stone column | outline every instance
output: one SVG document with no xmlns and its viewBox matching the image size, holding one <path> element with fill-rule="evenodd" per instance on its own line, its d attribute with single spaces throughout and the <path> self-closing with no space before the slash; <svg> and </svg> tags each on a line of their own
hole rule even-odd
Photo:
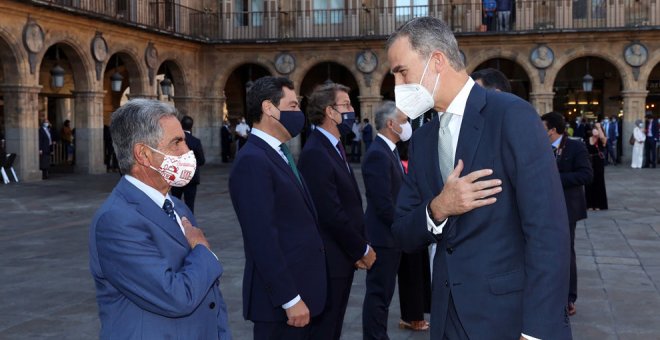
<svg viewBox="0 0 660 340">
<path fill-rule="evenodd" d="M 373 96 L 366 95 L 364 96 L 358 96 L 360 103 L 361 115 L 361 119 L 368 118 L 371 124 L 374 125 L 374 117 L 375 111 L 381 103 L 383 97 L 379 95 Z"/>
<path fill-rule="evenodd" d="M 6 153 L 16 153 L 17 157 L 14 166 L 20 181 L 30 181 L 41 180 L 41 171 L 39 170 L 38 121 L 38 94 L 41 90 L 41 86 L 16 86 L 9 85 L 0 87 L 4 98 L 5 131 L 6 149 Z"/>
<path fill-rule="evenodd" d="M 627 90 L 621 92 L 623 99 L 623 114 L 622 139 L 623 153 L 621 157 L 621 161 L 623 165 L 631 166 L 632 146 L 628 143 L 629 139 L 633 132 L 635 120 L 639 119 L 644 120 L 645 110 L 645 104 L 648 91 L 644 90 Z"/>
<path fill-rule="evenodd" d="M 220 130 L 223 122 L 224 114 L 223 109 L 225 98 L 224 96 L 221 97 L 209 97 L 198 99 L 198 113 L 197 118 L 193 117 L 195 120 L 193 130 L 193 134 L 200 139 L 203 147 L 207 163 L 220 163 L 221 159 L 220 157 L 221 149 Z"/>
<path fill-rule="evenodd" d="M 536 110 L 539 115 L 542 115 L 549 112 L 553 111 L 553 106 L 554 92 L 531 92 L 530 95 L 530 101 L 532 105 Z"/>
<path fill-rule="evenodd" d="M 104 153 L 103 144 L 103 108 L 105 92 L 85 91 L 73 92 L 75 102 L 74 106 L 76 121 L 76 128 L 74 144 L 76 157 L 75 164 L 75 172 L 82 173 L 97 174 L 107 172 L 103 160 Z"/>
</svg>

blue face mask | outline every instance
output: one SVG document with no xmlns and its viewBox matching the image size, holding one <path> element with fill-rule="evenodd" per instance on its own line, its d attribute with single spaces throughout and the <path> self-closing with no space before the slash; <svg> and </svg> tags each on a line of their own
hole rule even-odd
<svg viewBox="0 0 660 340">
<path fill-rule="evenodd" d="M 353 124 L 354 124 L 355 120 L 355 112 L 343 112 L 345 113 L 340 113 L 342 118 L 341 122 L 337 125 L 339 131 L 341 135 L 345 135 L 351 132 Z"/>
<path fill-rule="evenodd" d="M 280 114 L 279 123 L 288 131 L 292 138 L 296 137 L 302 130 L 304 126 L 305 122 L 305 114 L 301 111 L 286 111 L 280 110 Z"/>
</svg>

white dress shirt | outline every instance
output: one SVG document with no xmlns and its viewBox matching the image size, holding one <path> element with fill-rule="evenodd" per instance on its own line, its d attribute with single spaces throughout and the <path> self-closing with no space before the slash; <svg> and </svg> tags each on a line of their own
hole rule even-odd
<svg viewBox="0 0 660 340">
<path fill-rule="evenodd" d="M 378 132 L 377 136 L 383 139 L 389 147 L 392 152 L 396 149 L 396 144 L 394 143 L 385 136 L 383 134 L 379 133 Z"/>
<path fill-rule="evenodd" d="M 251 132 L 251 136 L 254 137 L 256 136 L 264 141 L 277 152 L 282 157 L 284 161 L 288 164 L 288 160 L 282 151 L 280 147 L 282 143 L 281 141 L 263 131 L 256 128 L 252 128 Z M 290 301 L 286 303 L 281 306 L 283 309 L 287 309 L 293 306 L 301 300 L 301 298 L 299 294 Z"/>
<path fill-rule="evenodd" d="M 463 117 L 469 95 L 471 90 L 475 83 L 473 79 L 469 77 L 466 83 L 457 95 L 451 102 L 446 111 L 452 114 L 452 116 L 448 126 L 452 139 L 452 151 L 455 159 L 456 150 Z M 429 215 L 427 210 L 426 216 L 427 218 L 427 226 L 428 230 L 435 234 L 441 234 L 443 229 L 446 224 L 447 220 L 445 220 L 437 227 Z M 440 132 L 438 129 L 438 135 Z"/>
<path fill-rule="evenodd" d="M 136 178 L 128 174 L 124 176 L 128 182 L 132 184 L 149 197 L 156 205 L 162 209 L 166 199 L 169 199 L 172 203 L 174 209 L 174 203 L 169 195 L 169 193 L 165 195 L 160 192 L 154 188 L 144 183 Z M 185 237 L 185 233 L 179 214 L 174 210 L 177 222 L 182 232 Z"/>
</svg>

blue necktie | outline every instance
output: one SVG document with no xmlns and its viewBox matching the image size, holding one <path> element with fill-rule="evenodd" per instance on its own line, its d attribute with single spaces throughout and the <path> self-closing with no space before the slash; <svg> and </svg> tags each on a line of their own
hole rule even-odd
<svg viewBox="0 0 660 340">
<path fill-rule="evenodd" d="M 174 211 L 172 202 L 168 199 L 165 199 L 165 201 L 162 208 L 173 221 L 177 222 L 175 213 Z"/>
</svg>

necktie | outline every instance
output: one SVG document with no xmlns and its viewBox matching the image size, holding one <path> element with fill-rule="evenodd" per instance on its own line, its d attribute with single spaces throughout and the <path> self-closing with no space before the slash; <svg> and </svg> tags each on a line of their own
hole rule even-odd
<svg viewBox="0 0 660 340">
<path fill-rule="evenodd" d="M 347 160 L 346 153 L 341 141 L 338 141 L 336 145 L 337 148 L 340 152 L 342 158 L 346 164 L 347 168 L 347 169 L 350 173 L 350 168 L 346 160 Z"/>
<path fill-rule="evenodd" d="M 165 201 L 162 208 L 173 221 L 177 222 L 175 213 L 174 211 L 172 202 L 168 199 L 165 199 Z"/>
<path fill-rule="evenodd" d="M 452 114 L 448 112 L 444 112 L 440 117 L 439 141 L 438 146 L 439 165 L 442 176 L 443 183 L 446 183 L 447 176 L 453 171 L 454 165 L 454 159 L 451 133 L 448 127 Z"/>
<path fill-rule="evenodd" d="M 553 144 L 552 149 L 555 156 L 556 158 L 557 154 L 557 146 L 556 148 Z"/>
<path fill-rule="evenodd" d="M 397 148 L 395 148 L 393 152 L 394 152 L 396 158 L 399 166 L 403 174 L 404 171 L 403 166 L 401 159 Z"/>
<path fill-rule="evenodd" d="M 300 176 L 298 170 L 294 161 L 291 153 L 287 145 L 283 143 L 279 146 L 285 156 L 288 162 L 288 164 L 294 174 L 298 180 L 299 183 L 302 184 Z"/>
</svg>

